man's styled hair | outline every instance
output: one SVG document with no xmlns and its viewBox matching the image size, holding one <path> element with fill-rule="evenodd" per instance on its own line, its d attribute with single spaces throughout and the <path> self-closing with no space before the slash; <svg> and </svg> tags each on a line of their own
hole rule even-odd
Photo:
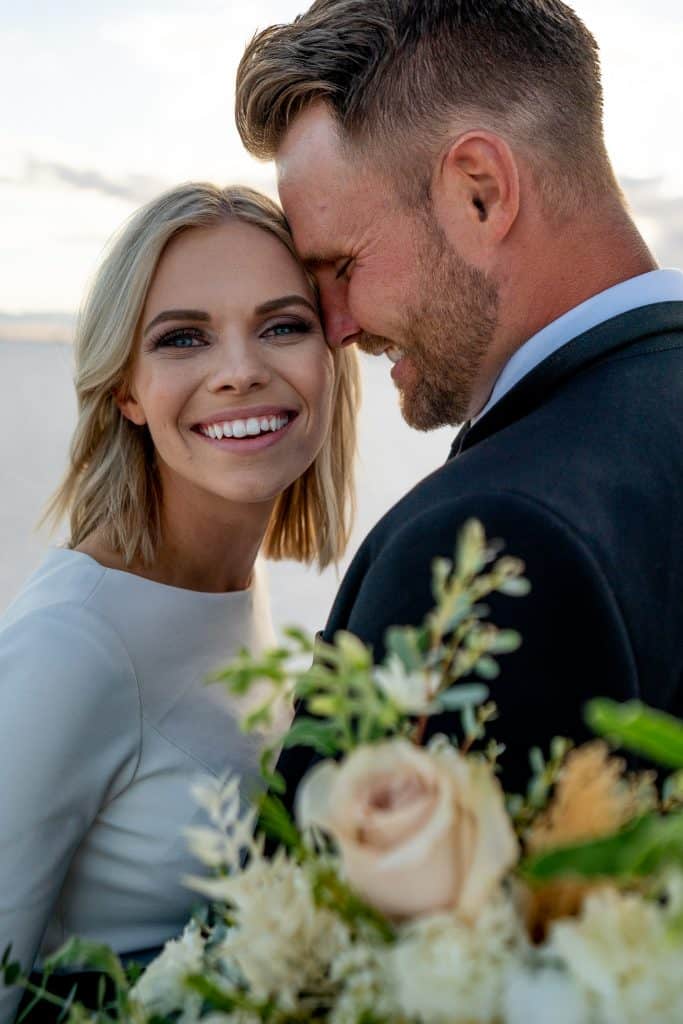
<svg viewBox="0 0 683 1024">
<path fill-rule="evenodd" d="M 254 37 L 242 59 L 237 73 L 236 120 L 243 143 L 252 154 L 263 159 L 273 158 L 294 118 L 311 103 L 324 100 L 337 123 L 341 139 L 351 153 L 372 158 L 419 194 L 424 194 L 434 157 L 455 133 L 484 127 L 503 137 L 526 156 L 542 195 L 555 213 L 570 213 L 607 192 L 619 192 L 605 149 L 602 125 L 602 94 L 598 48 L 594 38 L 571 8 L 559 0 L 317 0 L 289 25 L 274 25 Z"/>
<path fill-rule="evenodd" d="M 116 400 L 128 390 L 145 301 L 158 264 L 169 241 L 185 230 L 234 222 L 248 223 L 276 237 L 298 262 L 289 228 L 280 208 L 266 196 L 246 187 L 221 188 L 207 183 L 187 183 L 166 192 L 137 211 L 113 241 L 97 273 L 79 318 L 74 345 L 78 415 L 66 475 L 50 502 L 43 518 L 57 524 L 66 515 L 70 521 L 70 547 L 75 547 L 97 529 L 102 530 L 108 544 L 129 565 L 139 559 L 145 564 L 153 562 L 160 539 L 162 493 L 153 443 L 147 427 L 133 424 L 121 413 Z M 263 553 L 270 558 L 317 562 L 321 568 L 341 557 L 348 541 L 354 502 L 354 461 L 356 445 L 356 416 L 359 403 L 359 372 L 355 351 L 334 349 L 335 378 L 332 421 L 323 445 L 312 465 L 277 498 L 264 540 Z"/>
</svg>

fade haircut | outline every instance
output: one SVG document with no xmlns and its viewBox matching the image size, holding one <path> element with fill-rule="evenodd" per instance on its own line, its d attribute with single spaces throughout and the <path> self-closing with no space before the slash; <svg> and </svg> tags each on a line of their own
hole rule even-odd
<svg viewBox="0 0 683 1024">
<path fill-rule="evenodd" d="M 560 0 L 318 0 L 290 24 L 273 26 L 256 35 L 245 51 L 237 72 L 236 123 L 246 149 L 261 159 L 273 159 L 295 117 L 310 104 L 323 100 L 335 119 L 341 142 L 351 155 L 374 160 L 413 199 L 428 194 L 433 160 L 449 139 L 471 128 L 484 128 L 501 136 L 526 157 L 545 205 L 555 213 L 568 215 L 608 194 L 620 194 L 605 148 L 602 124 L 603 100 L 597 42 L 572 9 Z"/>
</svg>

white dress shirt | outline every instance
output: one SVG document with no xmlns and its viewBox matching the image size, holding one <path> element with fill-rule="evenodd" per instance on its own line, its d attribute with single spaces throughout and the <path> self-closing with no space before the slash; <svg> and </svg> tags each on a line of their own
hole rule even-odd
<svg viewBox="0 0 683 1024">
<path fill-rule="evenodd" d="M 669 301 L 683 301 L 683 272 L 675 269 L 664 269 L 649 272 L 618 284 L 590 298 L 553 321 L 526 341 L 512 356 L 498 377 L 487 403 L 478 415 L 472 419 L 472 424 L 481 418 L 509 391 L 525 376 L 541 362 L 567 343 L 585 332 L 614 317 L 641 307 Z"/>
</svg>

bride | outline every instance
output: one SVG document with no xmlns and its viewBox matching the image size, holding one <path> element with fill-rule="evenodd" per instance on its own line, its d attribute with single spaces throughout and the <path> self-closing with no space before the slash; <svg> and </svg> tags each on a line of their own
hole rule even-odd
<svg viewBox="0 0 683 1024">
<path fill-rule="evenodd" d="M 48 511 L 55 521 L 68 514 L 71 535 L 67 547 L 51 549 L 0 621 L 0 821 L 0 950 L 12 942 L 12 956 L 28 969 L 73 935 L 108 944 L 125 959 L 143 960 L 183 927 L 195 899 L 180 880 L 198 865 L 189 858 L 182 832 L 198 815 L 189 787 L 199 772 L 256 774 L 259 750 L 239 729 L 235 699 L 204 681 L 244 645 L 255 651 L 272 641 L 267 596 L 255 565 L 258 553 L 326 565 L 340 556 L 348 539 L 358 382 L 354 353 L 327 348 L 313 287 L 297 259 L 283 214 L 270 200 L 248 189 L 189 184 L 170 191 L 137 212 L 115 242 L 95 279 L 74 340 L 79 414 L 66 476 Z M 0 1022 L 11 1021 L 19 997 L 13 989 L 0 992 Z"/>
</svg>

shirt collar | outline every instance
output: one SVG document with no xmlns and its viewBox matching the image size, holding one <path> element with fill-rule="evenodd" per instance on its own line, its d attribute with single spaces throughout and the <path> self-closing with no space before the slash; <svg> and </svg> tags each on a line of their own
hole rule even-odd
<svg viewBox="0 0 683 1024">
<path fill-rule="evenodd" d="M 472 419 L 472 424 L 485 415 L 505 394 L 542 361 L 577 336 L 616 316 L 647 305 L 671 301 L 683 301 L 683 272 L 673 269 L 652 271 L 620 283 L 590 298 L 553 321 L 534 335 L 516 351 L 505 366 L 497 379 L 488 401 L 479 414 Z"/>
</svg>

